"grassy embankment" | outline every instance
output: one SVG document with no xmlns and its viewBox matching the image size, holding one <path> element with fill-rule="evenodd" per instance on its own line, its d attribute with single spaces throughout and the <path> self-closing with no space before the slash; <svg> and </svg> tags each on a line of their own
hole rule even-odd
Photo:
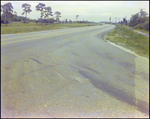
<svg viewBox="0 0 150 119">
<path fill-rule="evenodd" d="M 78 23 L 62 24 L 47 24 L 49 25 L 41 24 L 43 25 L 39 24 L 38 24 L 30 22 L 30 23 L 27 24 L 23 23 L 11 23 L 7 25 L 3 24 L 1 24 L 1 34 L 7 34 L 22 33 L 32 32 L 39 31 L 49 30 L 60 29 L 67 28 L 80 27 L 91 26 L 100 25 L 96 23 L 81 23 L 83 24 Z"/>
<path fill-rule="evenodd" d="M 149 38 L 145 36 L 143 36 L 134 32 L 135 31 L 128 30 L 130 29 L 125 28 L 125 26 L 120 25 L 116 25 L 116 28 L 104 36 L 105 39 L 115 43 L 124 47 L 133 51 L 138 54 L 138 55 L 143 56 L 147 58 L 149 58 Z"/>
<path fill-rule="evenodd" d="M 132 27 L 126 26 L 124 26 L 132 30 L 133 30 L 137 31 L 135 30 L 140 31 L 144 33 L 149 34 L 149 31 L 148 31 L 144 29 L 140 29 Z"/>
</svg>

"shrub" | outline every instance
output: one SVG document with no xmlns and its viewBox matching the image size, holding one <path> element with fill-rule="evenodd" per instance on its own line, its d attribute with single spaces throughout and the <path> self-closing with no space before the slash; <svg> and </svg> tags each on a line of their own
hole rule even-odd
<svg viewBox="0 0 150 119">
<path fill-rule="evenodd" d="M 136 29 L 142 29 L 142 25 L 144 24 L 139 24 L 133 27 Z"/>
<path fill-rule="evenodd" d="M 148 32 L 149 30 L 149 21 L 146 21 L 143 25 L 143 29 L 147 30 Z"/>
<path fill-rule="evenodd" d="M 1 24 L 4 24 L 4 20 L 1 20 Z"/>
<path fill-rule="evenodd" d="M 7 20 L 5 21 L 6 20 L 1 20 L 1 24 L 9 24 L 9 22 Z"/>
<path fill-rule="evenodd" d="M 149 31 L 149 21 L 146 21 L 146 22 L 139 24 L 133 27 L 136 29 L 144 29 L 148 31 Z"/>
</svg>

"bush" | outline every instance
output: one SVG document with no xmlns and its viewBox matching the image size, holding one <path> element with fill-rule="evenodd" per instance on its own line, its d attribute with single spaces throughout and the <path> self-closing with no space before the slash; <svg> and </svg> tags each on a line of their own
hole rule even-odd
<svg viewBox="0 0 150 119">
<path fill-rule="evenodd" d="M 148 32 L 149 30 L 149 21 L 146 21 L 143 25 L 143 29 L 147 30 Z"/>
<path fill-rule="evenodd" d="M 149 21 L 144 22 L 146 23 L 139 24 L 133 27 L 136 29 L 144 29 L 148 31 L 149 31 Z"/>
<path fill-rule="evenodd" d="M 134 26 L 135 29 L 142 29 L 143 24 L 136 24 L 138 25 Z"/>
<path fill-rule="evenodd" d="M 9 24 L 9 22 L 8 21 L 4 21 L 4 24 Z"/>
<path fill-rule="evenodd" d="M 1 24 L 4 24 L 4 20 L 1 20 Z"/>
<path fill-rule="evenodd" d="M 4 21 L 6 20 L 1 20 L 1 24 L 9 24 L 8 20 Z"/>
</svg>

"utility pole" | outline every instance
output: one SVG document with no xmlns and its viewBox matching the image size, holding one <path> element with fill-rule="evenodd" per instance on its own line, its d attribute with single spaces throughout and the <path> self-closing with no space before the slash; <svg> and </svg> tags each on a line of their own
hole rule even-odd
<svg viewBox="0 0 150 119">
<path fill-rule="evenodd" d="M 109 19 L 109 20 L 111 24 L 111 16 Z"/>
</svg>

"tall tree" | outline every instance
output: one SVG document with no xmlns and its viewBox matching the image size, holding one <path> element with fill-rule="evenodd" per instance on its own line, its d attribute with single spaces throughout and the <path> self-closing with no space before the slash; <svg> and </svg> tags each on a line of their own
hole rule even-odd
<svg viewBox="0 0 150 119">
<path fill-rule="evenodd" d="M 123 18 L 123 24 L 126 25 L 127 25 L 127 21 L 126 18 Z"/>
<path fill-rule="evenodd" d="M 60 15 L 62 14 L 58 11 L 55 12 L 56 18 L 62 17 Z"/>
<path fill-rule="evenodd" d="M 68 20 L 66 18 L 65 23 L 68 23 Z"/>
<path fill-rule="evenodd" d="M 45 4 L 41 3 L 40 3 L 36 6 L 36 10 L 41 12 L 41 21 L 44 15 L 44 12 Z"/>
<path fill-rule="evenodd" d="M 143 18 L 147 16 L 149 14 L 146 12 L 142 10 L 144 9 L 141 9 L 139 13 L 141 18 Z"/>
<path fill-rule="evenodd" d="M 13 12 L 12 21 L 17 21 L 17 12 L 15 11 Z"/>
<path fill-rule="evenodd" d="M 56 16 L 56 20 L 58 24 L 59 22 L 59 17 L 62 17 L 60 15 L 62 14 L 58 11 L 56 11 L 55 14 Z"/>
<path fill-rule="evenodd" d="M 7 21 L 10 16 L 11 16 L 13 12 L 12 8 L 13 10 L 13 7 L 11 3 L 9 2 L 3 5 L 1 5 L 1 12 L 2 10 L 4 17 L 5 15 L 5 21 Z"/>
<path fill-rule="evenodd" d="M 32 11 L 30 7 L 31 7 L 31 5 L 26 3 L 24 3 L 23 5 L 22 3 L 22 8 L 24 8 L 23 11 L 22 15 L 26 14 L 26 21 L 27 19 L 27 13 L 30 13 Z"/>
<path fill-rule="evenodd" d="M 132 17 L 130 19 L 129 26 L 133 27 L 140 23 L 139 14 L 137 12 L 134 16 L 133 14 Z"/>
<path fill-rule="evenodd" d="M 79 15 L 76 15 L 76 19 L 78 20 Z"/>
<path fill-rule="evenodd" d="M 49 16 L 53 16 L 51 7 L 50 6 L 48 7 L 44 7 L 43 11 L 44 9 L 44 15 L 43 13 L 44 17 L 45 18 L 49 18 Z"/>
<path fill-rule="evenodd" d="M 149 14 L 147 12 L 143 11 L 143 9 L 141 9 L 139 13 L 140 19 L 140 24 L 142 19 L 143 18 L 145 17 Z"/>
</svg>

